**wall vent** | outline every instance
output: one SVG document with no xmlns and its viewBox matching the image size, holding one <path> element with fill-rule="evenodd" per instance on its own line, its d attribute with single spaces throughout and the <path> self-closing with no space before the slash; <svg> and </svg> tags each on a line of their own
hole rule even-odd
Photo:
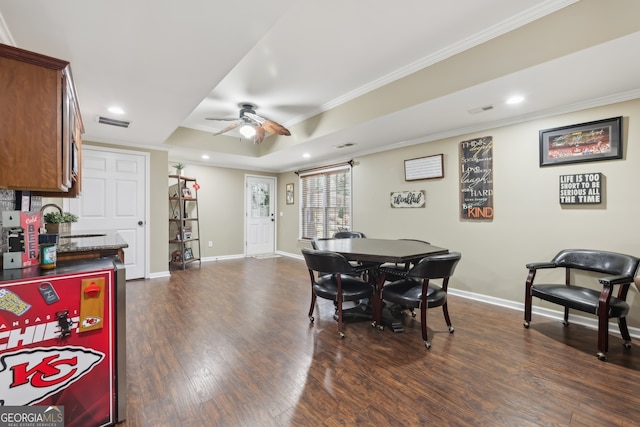
<svg viewBox="0 0 640 427">
<path fill-rule="evenodd" d="M 468 111 L 470 114 L 476 114 L 494 109 L 494 106 L 492 105 L 487 105 L 485 106 L 473 109 Z"/>
<path fill-rule="evenodd" d="M 356 144 L 352 142 L 348 142 L 343 144 L 335 146 L 334 148 L 339 149 L 350 147 L 356 145 Z"/>
<path fill-rule="evenodd" d="M 120 127 L 127 128 L 129 127 L 130 123 L 129 121 L 125 121 L 113 119 L 101 116 L 98 117 L 98 122 L 102 124 L 103 124 Z"/>
</svg>

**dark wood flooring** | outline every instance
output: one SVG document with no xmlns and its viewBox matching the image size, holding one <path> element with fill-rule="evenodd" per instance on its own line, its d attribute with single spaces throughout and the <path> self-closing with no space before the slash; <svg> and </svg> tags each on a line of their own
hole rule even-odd
<svg viewBox="0 0 640 427">
<path fill-rule="evenodd" d="M 449 310 L 456 333 L 449 335 L 440 308 L 432 309 L 428 315 L 432 348 L 428 351 L 422 343 L 419 322 L 407 316 L 404 333 L 374 330 L 368 321 L 347 323 L 345 340 L 339 339 L 331 301 L 319 300 L 313 325 L 307 320 L 310 292 L 308 272 L 302 260 L 283 257 L 206 262 L 183 271 L 172 271 L 171 278 L 127 282 L 127 366 L 128 410 L 122 427 L 199 426 L 583 426 L 640 426 L 640 342 L 635 340 L 633 349 L 624 351 L 620 337 L 612 334 L 607 363 L 596 359 L 597 332 L 577 325 L 563 327 L 561 322 L 534 315 L 531 329 L 522 328 L 523 313 L 450 295 Z M 524 288 L 525 273 L 520 282 L 511 285 Z"/>
</svg>

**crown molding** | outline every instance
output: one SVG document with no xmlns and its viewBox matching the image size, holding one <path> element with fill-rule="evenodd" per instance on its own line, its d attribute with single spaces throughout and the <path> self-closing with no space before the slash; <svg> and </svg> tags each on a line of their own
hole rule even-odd
<svg viewBox="0 0 640 427">
<path fill-rule="evenodd" d="M 549 0 L 501 22 L 497 24 L 438 51 L 358 88 L 328 102 L 311 112 L 297 117 L 287 122 L 285 126 L 292 126 L 316 115 L 330 110 L 352 100 L 412 74 L 451 57 L 516 29 L 575 3 L 580 0 Z"/>
</svg>

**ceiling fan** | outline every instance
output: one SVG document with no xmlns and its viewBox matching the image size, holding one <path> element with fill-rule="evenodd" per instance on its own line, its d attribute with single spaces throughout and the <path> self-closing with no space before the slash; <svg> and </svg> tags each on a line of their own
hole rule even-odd
<svg viewBox="0 0 640 427">
<path fill-rule="evenodd" d="M 230 119 L 226 118 L 206 118 L 206 120 L 231 121 L 234 122 L 222 130 L 212 135 L 217 135 L 225 133 L 237 128 L 242 136 L 247 139 L 253 139 L 254 143 L 259 144 L 264 140 L 266 133 L 282 135 L 287 136 L 291 135 L 290 131 L 278 123 L 260 116 L 255 113 L 256 106 L 248 103 L 239 104 L 240 109 L 239 114 L 239 118 Z"/>
</svg>

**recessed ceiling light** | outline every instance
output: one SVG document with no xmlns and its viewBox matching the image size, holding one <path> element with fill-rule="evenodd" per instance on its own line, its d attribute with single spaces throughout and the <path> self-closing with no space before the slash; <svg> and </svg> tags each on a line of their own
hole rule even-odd
<svg viewBox="0 0 640 427">
<path fill-rule="evenodd" d="M 203 154 L 201 157 L 202 159 L 207 160 L 211 157 L 210 156 L 206 154 Z"/>
<path fill-rule="evenodd" d="M 303 156 L 303 158 L 309 158 L 312 156 L 308 153 L 304 153 Z"/>
<path fill-rule="evenodd" d="M 114 114 L 122 115 L 126 112 L 120 107 L 116 106 L 113 106 L 108 108 L 108 111 Z"/>
<path fill-rule="evenodd" d="M 520 103 L 524 101 L 524 97 L 519 95 L 515 95 L 517 96 L 513 96 L 507 99 L 506 103 L 512 105 Z"/>
</svg>

